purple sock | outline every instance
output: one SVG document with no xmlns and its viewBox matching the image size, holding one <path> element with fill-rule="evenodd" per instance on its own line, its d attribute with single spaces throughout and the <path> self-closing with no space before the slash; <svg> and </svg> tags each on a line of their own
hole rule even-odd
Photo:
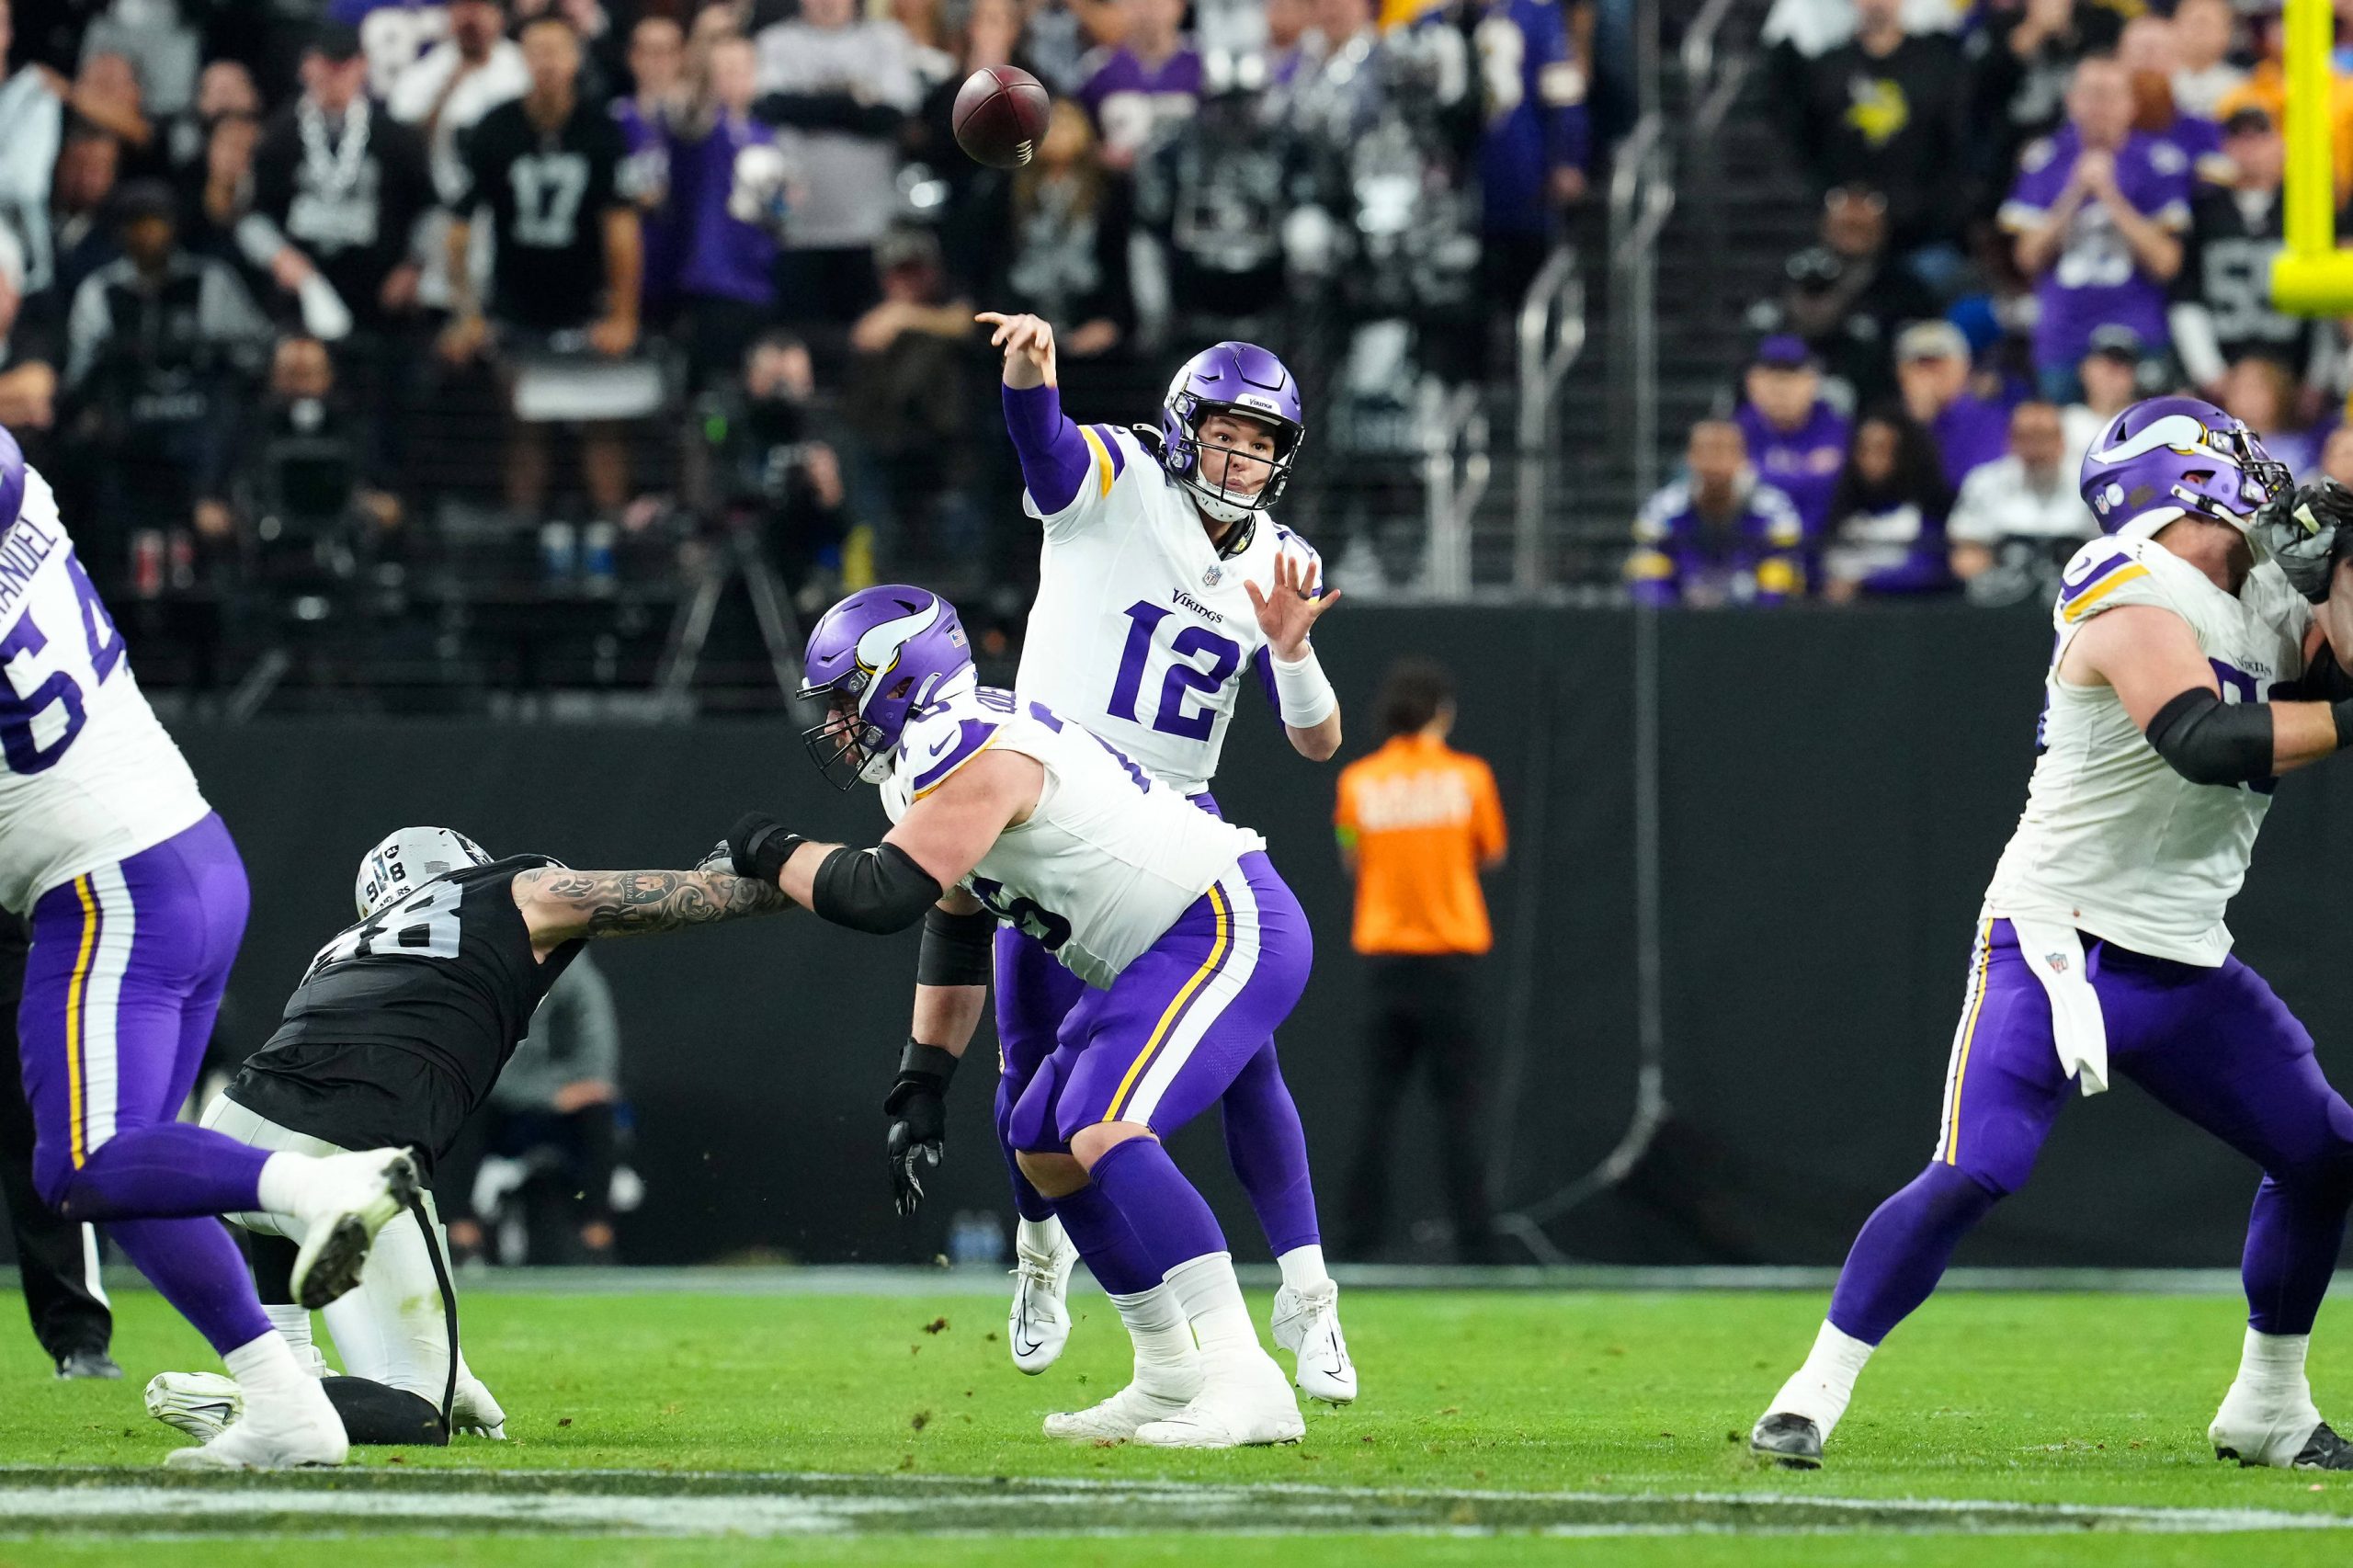
<svg viewBox="0 0 2353 1568">
<path fill-rule="evenodd" d="M 146 1219 L 113 1221 L 106 1229 L 126 1256 L 158 1290 L 222 1355 L 250 1343 L 271 1330 L 242 1257 L 223 1223 L 212 1218 Z"/>
<path fill-rule="evenodd" d="M 2250 1310 L 2249 1325 L 2266 1335 L 2309 1335 L 2332 1278 L 2346 1231 L 2349 1192 L 2347 1173 L 2332 1171 L 2313 1179 L 2281 1184 L 2267 1174 L 2261 1183 L 2249 1221 L 2242 1264 L 2243 1280 Z"/>
<path fill-rule="evenodd" d="M 67 1181 L 53 1205 L 62 1216 L 75 1221 L 205 1217 L 259 1210 L 258 1180 L 270 1153 L 210 1130 L 177 1122 L 162 1122 L 125 1130 L 101 1145 Z"/>
<path fill-rule="evenodd" d="M 1135 1295 L 1150 1290 L 1161 1283 L 1161 1274 L 1129 1222 L 1095 1185 L 1090 1185 L 1053 1201 L 1052 1211 L 1058 1213 L 1070 1238 L 1098 1283 L 1111 1295 Z"/>
<path fill-rule="evenodd" d="M 1277 1257 L 1302 1245 L 1319 1244 L 1321 1239 L 1303 1128 L 1297 1107 L 1279 1072 L 1271 1040 L 1242 1069 L 1220 1102 L 1229 1158 Z"/>
<path fill-rule="evenodd" d="M 1094 1186 L 1131 1227 L 1147 1258 L 1154 1284 L 1176 1267 L 1193 1258 L 1226 1250 L 1226 1242 L 1209 1205 L 1179 1171 L 1157 1139 L 1135 1136 L 1117 1145 L 1097 1162 L 1090 1174 Z"/>
<path fill-rule="evenodd" d="M 1933 1291 L 1960 1240 L 1993 1209 L 1997 1198 L 1957 1168 L 1938 1162 L 1883 1202 L 1862 1227 L 1844 1265 L 1832 1301 L 1828 1320 L 1841 1332 L 1875 1346 Z"/>
</svg>

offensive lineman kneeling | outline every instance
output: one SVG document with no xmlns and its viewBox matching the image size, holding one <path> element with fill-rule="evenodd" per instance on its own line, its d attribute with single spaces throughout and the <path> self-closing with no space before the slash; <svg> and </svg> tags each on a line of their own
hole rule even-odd
<svg viewBox="0 0 2353 1568">
<path fill-rule="evenodd" d="M 355 1148 L 413 1146 L 425 1182 L 524 1038 L 535 1008 L 588 937 L 644 934 L 790 909 L 778 891 L 716 870 L 575 871 L 540 855 L 493 860 L 469 838 L 438 827 L 408 827 L 391 835 L 362 860 L 355 892 L 361 920 L 324 947 L 287 1004 L 281 1027 L 206 1109 L 202 1125 L 259 1148 L 322 1155 Z M 286 1288 L 286 1272 L 303 1236 L 299 1223 L 264 1213 L 229 1216 L 250 1233 L 257 1283 L 268 1317 L 328 1393 L 353 1444 L 445 1444 L 452 1429 L 502 1438 L 505 1415 L 457 1351 L 455 1299 L 430 1190 L 382 1229 L 358 1286 L 325 1312 L 349 1377 L 331 1377 L 312 1339 L 310 1316 Z M 243 1411 L 237 1383 L 215 1373 L 161 1373 L 145 1395 L 150 1415 L 202 1439 L 219 1436 Z"/>
</svg>

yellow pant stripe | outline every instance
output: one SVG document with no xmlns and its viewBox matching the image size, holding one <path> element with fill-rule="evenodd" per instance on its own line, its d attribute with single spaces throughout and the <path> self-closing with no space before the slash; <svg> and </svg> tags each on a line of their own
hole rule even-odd
<svg viewBox="0 0 2353 1568">
<path fill-rule="evenodd" d="M 77 958 L 69 983 L 66 1021 L 66 1051 L 69 1084 L 69 1118 L 71 1163 L 75 1169 L 82 1168 L 86 1159 L 84 1092 L 83 1051 L 85 1037 L 83 1012 L 98 930 L 98 916 L 89 876 L 76 879 L 74 885 L 84 912 L 84 928 Z"/>
<path fill-rule="evenodd" d="M 1946 1142 L 1945 1160 L 1948 1165 L 1957 1165 L 1962 1096 L 1971 1047 L 1985 997 L 1990 963 L 1992 919 L 1988 917 L 1982 928 L 1979 942 L 1979 960 L 1972 984 L 1972 994 L 1953 1079 L 1950 1119 Z"/>
<path fill-rule="evenodd" d="M 1196 993 L 1221 966 L 1230 945 L 1231 915 L 1222 890 L 1213 884 L 1208 894 L 1215 916 L 1215 932 L 1211 954 L 1165 1007 L 1146 1044 L 1125 1074 L 1103 1119 L 1107 1122 L 1118 1120 L 1147 1065 L 1156 1056 L 1172 1028 Z"/>
</svg>

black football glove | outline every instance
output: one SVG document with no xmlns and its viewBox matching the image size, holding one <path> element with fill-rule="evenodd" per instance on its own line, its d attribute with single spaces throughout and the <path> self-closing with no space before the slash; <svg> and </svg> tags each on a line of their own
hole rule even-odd
<svg viewBox="0 0 2353 1568">
<path fill-rule="evenodd" d="M 725 845 L 735 874 L 775 886 L 787 859 L 804 839 L 785 830 L 778 821 L 766 813 L 755 812 L 744 814 L 731 829 Z"/>
<path fill-rule="evenodd" d="M 923 1199 L 922 1167 L 939 1165 L 944 1153 L 945 1118 L 944 1094 L 960 1059 L 944 1049 L 910 1040 L 904 1052 L 898 1074 L 883 1104 L 884 1114 L 892 1119 L 886 1144 L 895 1206 L 902 1216 L 913 1216 Z"/>
<path fill-rule="evenodd" d="M 2353 521 L 2353 492 L 2332 479 L 2325 478 L 2297 486 L 2291 494 L 2266 505 L 2256 515 L 2249 528 L 2251 536 L 2304 597 L 2315 604 L 2327 598 L 2338 532 Z"/>
</svg>

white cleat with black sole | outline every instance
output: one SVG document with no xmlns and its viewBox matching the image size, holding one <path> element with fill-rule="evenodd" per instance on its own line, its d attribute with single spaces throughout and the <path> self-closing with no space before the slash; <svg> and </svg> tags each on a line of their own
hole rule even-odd
<svg viewBox="0 0 2353 1568">
<path fill-rule="evenodd" d="M 1008 1316 L 1008 1344 L 1013 1362 L 1021 1372 L 1033 1376 L 1042 1372 L 1059 1358 L 1068 1341 L 1071 1326 L 1066 1300 L 1069 1280 L 1079 1257 L 1077 1252 L 1058 1222 L 1052 1227 L 1053 1245 L 1042 1252 L 1017 1243 L 1014 1294 Z"/>
<path fill-rule="evenodd" d="M 1073 1440 L 1123 1441 L 1133 1438 L 1142 1426 L 1178 1416 L 1188 1407 L 1190 1394 L 1146 1390 L 1141 1383 L 1131 1383 L 1106 1400 L 1081 1411 L 1048 1415 L 1042 1426 L 1047 1436 Z M 1191 1387 L 1198 1390 L 1198 1378 Z"/>
<path fill-rule="evenodd" d="M 341 1421 L 319 1382 L 303 1378 L 289 1398 L 265 1408 L 247 1405 L 233 1424 L 199 1447 L 176 1450 L 165 1457 L 165 1467 L 180 1470 L 269 1471 L 342 1466 L 348 1455 L 349 1444 Z"/>
<path fill-rule="evenodd" d="M 1177 1413 L 1139 1426 L 1133 1437 L 1140 1444 L 1163 1448 L 1222 1449 L 1297 1442 L 1305 1434 L 1305 1425 L 1289 1382 L 1277 1363 L 1259 1350 L 1232 1358 L 1221 1366 L 1205 1361 L 1203 1384 L 1200 1392 Z"/>
<path fill-rule="evenodd" d="M 339 1299 L 357 1285 L 375 1235 L 416 1197 L 420 1185 L 416 1167 L 405 1150 L 381 1149 L 321 1157 L 306 1186 L 298 1217 L 306 1230 L 291 1275 L 292 1292 L 303 1307 L 316 1311 Z"/>
<path fill-rule="evenodd" d="M 148 1415 L 202 1443 L 210 1441 L 233 1426 L 243 1413 L 243 1392 L 234 1380 L 222 1374 L 165 1372 L 152 1378 L 143 1393 L 144 1403 Z"/>
<path fill-rule="evenodd" d="M 1351 1403 L 1358 1397 L 1358 1375 L 1350 1358 L 1337 1312 L 1338 1285 L 1327 1279 L 1311 1290 L 1299 1292 L 1286 1286 L 1279 1290 L 1273 1303 L 1272 1332 L 1277 1346 L 1296 1357 L 1296 1385 L 1304 1395 L 1336 1405 Z"/>
<path fill-rule="evenodd" d="M 468 1375 L 458 1379 L 452 1400 L 450 1426 L 454 1434 L 468 1435 L 493 1440 L 505 1440 L 506 1413 L 485 1386 L 477 1379 Z"/>
</svg>

